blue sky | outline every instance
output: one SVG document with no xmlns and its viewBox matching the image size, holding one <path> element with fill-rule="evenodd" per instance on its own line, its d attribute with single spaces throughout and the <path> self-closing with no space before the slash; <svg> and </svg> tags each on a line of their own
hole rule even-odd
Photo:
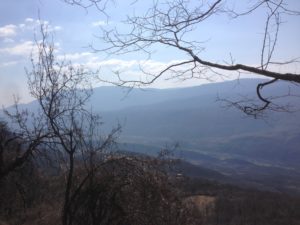
<svg viewBox="0 0 300 225">
<path fill-rule="evenodd" d="M 30 55 L 34 48 L 34 36 L 38 34 L 40 20 L 48 24 L 49 30 L 53 33 L 57 58 L 71 60 L 75 64 L 82 64 L 94 70 L 101 68 L 100 73 L 109 79 L 112 75 L 111 71 L 118 70 L 122 72 L 123 76 L 136 77 L 142 76 L 138 69 L 139 63 L 151 71 L 157 71 L 172 62 L 185 59 L 186 56 L 175 50 L 160 47 L 149 61 L 145 61 L 144 55 L 137 53 L 129 55 L 108 56 L 104 53 L 92 53 L 88 45 L 92 44 L 100 49 L 105 46 L 96 36 L 101 34 L 100 28 L 118 27 L 125 32 L 128 28 L 120 22 L 125 19 L 127 14 L 144 14 L 151 2 L 143 0 L 131 5 L 132 1 L 117 0 L 113 3 L 108 4 L 107 11 L 108 17 L 99 12 L 95 8 L 91 8 L 87 11 L 79 7 L 70 6 L 59 0 L 2 0 L 0 6 L 0 105 L 8 106 L 13 103 L 13 95 L 18 95 L 23 103 L 31 100 L 27 90 L 26 76 L 24 68 L 30 69 Z M 190 37 L 205 42 L 206 49 L 202 54 L 203 58 L 219 62 L 230 59 L 230 54 L 240 63 L 255 65 L 259 64 L 262 37 L 264 28 L 264 21 L 266 14 L 262 11 L 258 11 L 253 15 L 235 20 L 231 20 L 224 16 L 215 17 L 205 22 Z M 300 56 L 300 17 L 286 17 L 280 32 L 278 46 L 274 56 L 278 60 L 288 60 Z M 208 81 L 202 80 L 190 80 L 183 82 L 175 80 L 168 81 L 160 80 L 152 86 L 161 88 L 197 85 Z M 292 72 L 299 72 L 299 66 L 295 65 L 287 68 L 279 68 L 280 71 L 288 70 Z M 289 0 L 293 9 L 300 9 L 300 1 Z M 228 1 L 232 4 L 237 1 Z"/>
</svg>

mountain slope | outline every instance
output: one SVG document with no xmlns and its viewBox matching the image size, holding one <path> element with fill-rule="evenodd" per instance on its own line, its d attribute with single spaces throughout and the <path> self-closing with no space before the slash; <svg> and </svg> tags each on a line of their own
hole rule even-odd
<svg viewBox="0 0 300 225">
<path fill-rule="evenodd" d="M 273 187 L 276 183 L 283 190 L 300 190 L 300 176 L 298 172 L 300 168 L 300 111 L 292 113 L 279 113 L 269 112 L 264 120 L 250 118 L 234 108 L 224 108 L 222 102 L 216 102 L 217 96 L 227 99 L 236 100 L 244 97 L 251 98 L 256 98 L 255 91 L 256 85 L 264 80 L 250 79 L 243 79 L 238 82 L 234 81 L 210 84 L 194 87 L 170 89 L 148 89 L 144 90 L 136 89 L 129 90 L 116 87 L 102 87 L 96 88 L 88 107 L 92 107 L 94 111 L 100 113 L 104 122 L 103 130 L 108 131 L 119 122 L 122 126 L 122 133 L 120 137 L 120 142 L 128 144 L 123 146 L 124 150 L 153 154 L 166 145 L 178 143 L 180 147 L 176 150 L 177 156 L 195 164 L 215 170 L 223 174 L 237 178 L 245 183 L 262 186 Z M 289 93 L 300 96 L 299 88 L 290 88 L 288 83 L 281 82 L 262 91 L 264 96 L 279 96 Z M 276 102 L 284 105 L 289 103 L 300 108 L 299 98 L 295 97 L 275 99 Z M 36 101 L 20 107 L 28 107 L 34 111 L 38 110 Z"/>
</svg>

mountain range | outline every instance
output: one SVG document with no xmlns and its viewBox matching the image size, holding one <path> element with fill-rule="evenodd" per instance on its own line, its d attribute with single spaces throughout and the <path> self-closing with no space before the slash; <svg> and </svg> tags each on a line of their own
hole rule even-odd
<svg viewBox="0 0 300 225">
<path fill-rule="evenodd" d="M 121 150 L 153 155 L 163 148 L 177 146 L 173 151 L 174 156 L 183 159 L 196 167 L 207 168 L 224 176 L 230 177 L 236 181 L 247 185 L 275 191 L 292 191 L 300 193 L 300 145 L 300 112 L 296 110 L 300 105 L 299 99 L 300 93 L 299 88 L 287 82 L 280 82 L 265 88 L 262 92 L 263 96 L 272 97 L 275 104 L 290 106 L 293 112 L 277 112 L 267 111 L 264 117 L 256 119 L 245 114 L 233 107 L 226 107 L 225 101 L 216 101 L 220 98 L 235 101 L 249 99 L 257 99 L 256 92 L 256 84 L 266 81 L 259 79 L 239 79 L 241 80 L 207 84 L 193 87 L 166 89 L 129 89 L 117 87 L 99 87 L 94 89 L 94 93 L 87 107 L 92 107 L 94 112 L 99 113 L 104 123 L 103 130 L 107 132 L 119 123 L 122 127 L 122 132 L 119 139 Z M 22 106 L 35 110 L 37 104 L 33 102 Z M 197 174 L 193 168 L 193 176 Z"/>
</svg>

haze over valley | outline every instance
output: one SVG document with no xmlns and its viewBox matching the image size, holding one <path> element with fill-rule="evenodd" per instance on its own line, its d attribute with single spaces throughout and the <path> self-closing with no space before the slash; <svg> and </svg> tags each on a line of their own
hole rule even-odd
<svg viewBox="0 0 300 225">
<path fill-rule="evenodd" d="M 169 148 L 175 158 L 179 158 L 192 164 L 193 176 L 203 176 L 200 171 L 205 168 L 213 172 L 218 172 L 220 176 L 213 176 L 209 178 L 241 185 L 279 192 L 289 192 L 300 193 L 300 116 L 299 111 L 295 111 L 299 105 L 298 97 L 290 98 L 278 98 L 278 104 L 285 105 L 293 105 L 294 112 L 286 112 L 282 113 L 269 111 L 261 117 L 256 119 L 246 115 L 234 107 L 227 107 L 226 102 L 216 100 L 221 97 L 228 100 L 232 100 L 247 98 L 255 99 L 254 86 L 263 80 L 256 79 L 242 79 L 238 81 L 230 81 L 185 88 L 163 89 L 129 89 L 117 87 L 100 87 L 94 89 L 94 93 L 87 107 L 101 115 L 102 127 L 104 131 L 108 132 L 119 123 L 123 129 L 118 140 L 119 145 L 118 150 L 140 153 L 150 155 L 156 155 L 162 148 Z M 268 96 L 279 96 L 290 90 L 296 96 L 298 90 L 291 87 L 286 83 L 282 82 L 265 90 L 264 94 Z M 20 106 L 36 110 L 36 103 L 32 103 Z M 173 145 L 179 145 L 174 150 Z"/>
</svg>

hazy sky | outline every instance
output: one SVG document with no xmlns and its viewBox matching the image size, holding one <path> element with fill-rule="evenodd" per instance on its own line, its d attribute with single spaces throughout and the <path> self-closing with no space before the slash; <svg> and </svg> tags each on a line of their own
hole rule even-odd
<svg viewBox="0 0 300 225">
<path fill-rule="evenodd" d="M 57 58 L 71 60 L 76 64 L 82 64 L 92 69 L 101 68 L 100 73 L 111 77 L 111 71 L 120 70 L 125 76 L 140 76 L 138 69 L 139 63 L 151 71 L 156 71 L 174 61 L 185 59 L 185 55 L 171 49 L 159 48 L 150 60 L 146 61 L 143 54 L 133 54 L 126 56 L 108 56 L 104 53 L 92 53 L 88 46 L 92 44 L 98 48 L 105 47 L 97 36 L 101 35 L 101 28 L 118 27 L 125 32 L 128 28 L 120 22 L 125 19 L 127 14 L 143 14 L 151 1 L 141 0 L 132 5 L 133 0 L 125 1 L 117 0 L 107 6 L 107 17 L 92 7 L 87 11 L 81 8 L 68 5 L 59 0 L 2 0 L 0 4 L 0 105 L 8 105 L 13 103 L 13 95 L 21 96 L 21 102 L 26 102 L 30 100 L 27 90 L 25 67 L 30 71 L 30 55 L 35 45 L 34 38 L 38 39 L 39 19 L 48 25 L 49 29 L 53 34 Z M 222 62 L 230 59 L 230 54 L 234 57 L 237 63 L 243 63 L 253 65 L 259 64 L 266 12 L 258 11 L 253 15 L 241 18 L 237 20 L 231 20 L 224 16 L 213 17 L 201 25 L 191 36 L 196 40 L 205 42 L 205 51 L 200 55 L 206 59 Z M 283 22 L 279 37 L 278 48 L 275 55 L 276 59 L 283 61 L 300 56 L 300 17 L 286 17 Z M 174 80 L 165 82 L 161 81 L 155 83 L 154 87 L 171 87 L 196 85 L 204 81 L 191 80 L 184 82 L 179 82 Z M 291 0 L 292 8 L 300 10 L 300 1 Z M 293 72 L 300 72 L 297 66 L 287 68 Z M 238 1 L 228 1 L 232 4 Z"/>
</svg>

